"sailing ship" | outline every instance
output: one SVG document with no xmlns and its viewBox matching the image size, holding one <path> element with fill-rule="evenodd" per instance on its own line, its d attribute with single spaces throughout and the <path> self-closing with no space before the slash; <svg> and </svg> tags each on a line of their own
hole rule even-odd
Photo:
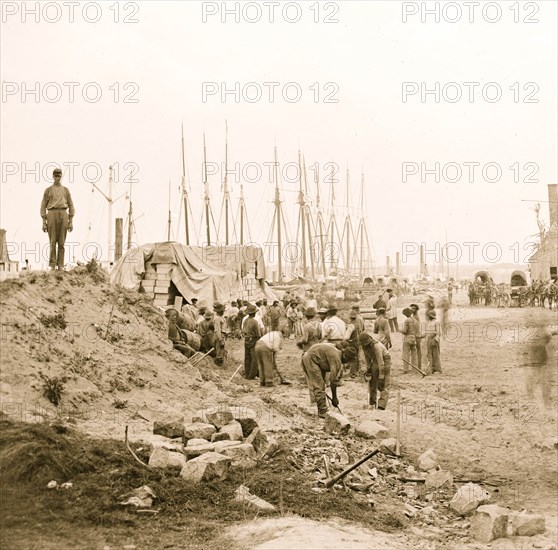
<svg viewBox="0 0 558 550">
<path fill-rule="evenodd" d="M 274 149 L 273 177 L 274 187 L 271 199 L 272 211 L 268 237 L 261 249 L 272 247 L 267 256 L 274 259 L 271 266 L 273 282 L 281 284 L 292 278 L 309 283 L 330 280 L 358 285 L 368 277 L 374 277 L 376 271 L 366 219 L 364 173 L 361 177 L 358 207 L 351 204 L 352 193 L 349 168 L 346 170 L 344 206 L 337 204 L 335 189 L 335 163 L 328 163 L 330 170 L 325 182 L 329 184 L 329 202 L 325 211 L 319 167 L 314 165 L 314 186 L 310 188 L 304 155 L 298 150 L 298 190 L 286 189 L 295 192 L 296 224 L 290 224 L 286 215 L 287 204 L 282 196 L 284 184 L 276 145 Z M 222 198 L 217 224 L 214 215 L 207 169 L 207 149 L 205 132 L 203 136 L 203 164 L 202 171 L 203 201 L 200 210 L 200 232 L 192 231 L 193 208 L 187 177 L 183 125 L 181 130 L 182 158 L 181 195 L 179 221 L 184 217 L 184 241 L 187 246 L 222 245 L 244 244 L 252 241 L 243 183 L 240 181 L 236 212 L 234 216 L 233 193 L 228 181 L 229 146 L 228 141 L 228 126 L 225 121 L 224 168 L 220 191 Z"/>
</svg>

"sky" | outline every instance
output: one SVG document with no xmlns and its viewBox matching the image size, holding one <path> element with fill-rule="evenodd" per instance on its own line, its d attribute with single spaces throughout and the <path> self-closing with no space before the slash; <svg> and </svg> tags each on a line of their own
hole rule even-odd
<svg viewBox="0 0 558 550">
<path fill-rule="evenodd" d="M 314 167 L 318 167 L 324 205 L 329 203 L 331 163 L 335 168 L 334 184 L 339 221 L 346 215 L 346 170 L 350 175 L 349 211 L 358 218 L 361 173 L 365 182 L 365 215 L 373 257 L 378 266 L 399 250 L 403 262 L 417 263 L 417 244 L 426 243 L 429 263 L 434 263 L 446 241 L 457 244 L 462 263 L 482 264 L 500 261 L 525 263 L 537 230 L 534 205 L 547 199 L 547 184 L 557 182 L 557 2 L 483 2 L 471 13 L 463 2 L 342 1 L 338 2 L 278 2 L 272 19 L 268 7 L 253 2 L 141 1 L 79 3 L 72 16 L 67 2 L 41 4 L 34 14 L 35 2 L 3 2 L 0 47 L 2 86 L 0 145 L 2 172 L 0 192 L 0 226 L 5 229 L 12 259 L 45 266 L 48 238 L 41 230 L 39 206 L 55 165 L 61 166 L 76 207 L 73 232 L 67 236 L 73 259 L 85 261 L 97 250 L 106 259 L 108 246 L 108 202 L 90 181 L 108 195 L 109 166 L 114 164 L 113 217 L 126 217 L 131 178 L 136 243 L 166 241 L 170 186 L 171 240 L 185 241 L 181 194 L 181 127 L 183 123 L 188 187 L 194 225 L 192 240 L 203 239 L 203 136 L 205 132 L 210 197 L 216 225 L 220 220 L 226 120 L 228 128 L 228 147 L 229 177 L 234 212 L 243 182 L 252 242 L 270 242 L 275 182 L 269 173 L 276 145 L 281 174 L 280 187 L 291 241 L 296 241 L 297 151 L 304 155 L 314 205 Z M 548 203 L 541 202 L 541 218 L 548 220 Z M 440 13 L 423 13 L 423 5 Z"/>
</svg>

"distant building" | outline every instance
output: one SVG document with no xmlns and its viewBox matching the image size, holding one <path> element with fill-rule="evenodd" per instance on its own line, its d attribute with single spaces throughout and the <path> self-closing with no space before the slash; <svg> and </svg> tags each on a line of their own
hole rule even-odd
<svg viewBox="0 0 558 550">
<path fill-rule="evenodd" d="M 6 236 L 6 230 L 0 228 L 0 280 L 4 280 L 10 278 L 15 278 L 19 277 L 19 263 L 15 261 L 10 260 L 8 254 Z"/>
<path fill-rule="evenodd" d="M 539 244 L 537 251 L 529 258 L 529 263 L 531 274 L 531 279 L 546 281 L 550 278 L 556 279 L 558 275 L 557 271 L 558 267 L 558 184 L 548 184 L 549 222 L 549 228 L 544 237 Z"/>
</svg>

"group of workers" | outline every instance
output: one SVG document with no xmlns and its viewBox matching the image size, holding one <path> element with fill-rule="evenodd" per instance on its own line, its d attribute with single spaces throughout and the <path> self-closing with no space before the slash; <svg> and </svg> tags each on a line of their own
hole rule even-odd
<svg viewBox="0 0 558 550">
<path fill-rule="evenodd" d="M 440 324 L 437 320 L 433 297 L 429 296 L 425 304 L 425 322 L 421 320 L 417 303 L 402 310 L 405 320 L 400 330 L 397 321 L 397 296 L 388 288 L 386 301 L 381 294 L 374 305 L 377 315 L 373 329 L 368 333 L 358 305 L 352 306 L 346 322 L 338 316 L 338 309 L 335 303 L 324 304 L 324 300 L 310 292 L 305 298 L 288 296 L 285 301 L 274 300 L 270 307 L 263 298 L 254 304 L 239 300 L 233 301 L 226 307 L 218 302 L 213 304 L 213 312 L 205 306 L 199 307 L 195 298 L 183 307 L 181 312 L 171 308 L 166 313 L 169 325 L 168 335 L 174 347 L 188 357 L 198 353 L 212 355 L 216 365 L 222 365 L 225 357 L 225 345 L 227 337 L 242 337 L 244 341 L 244 377 L 248 380 L 258 379 L 261 386 L 271 386 L 290 383 L 278 372 L 276 356 L 283 348 L 284 338 L 296 339 L 296 345 L 302 351 L 301 364 L 309 390 L 311 402 L 316 404 L 319 416 L 323 417 L 328 409 L 327 398 L 335 408 L 339 406 L 337 387 L 343 384 L 343 375 L 346 371 L 349 378 L 355 379 L 361 371 L 361 363 L 366 364 L 364 377 L 368 385 L 368 404 L 370 408 L 385 409 L 389 398 L 392 361 L 390 351 L 393 332 L 402 332 L 403 373 L 408 373 L 412 367 L 422 371 L 423 359 L 422 344 L 423 340 L 427 359 L 427 372 L 441 372 L 440 355 Z M 325 392 L 328 385 L 331 390 L 331 397 Z"/>
</svg>

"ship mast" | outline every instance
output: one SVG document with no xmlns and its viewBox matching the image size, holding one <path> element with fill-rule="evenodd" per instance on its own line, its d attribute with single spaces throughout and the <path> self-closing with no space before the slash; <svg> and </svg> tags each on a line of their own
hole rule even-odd
<svg viewBox="0 0 558 550">
<path fill-rule="evenodd" d="M 352 225 L 350 215 L 350 187 L 349 170 L 347 167 L 346 176 L 346 215 L 345 224 L 343 232 L 343 235 L 345 243 L 345 271 L 349 274 L 351 270 L 351 245 Z"/>
<path fill-rule="evenodd" d="M 314 246 L 312 240 L 312 232 L 313 226 L 310 206 L 307 202 L 305 206 L 308 232 L 308 238 L 310 257 L 311 274 L 312 280 L 315 280 L 315 261 Z M 305 157 L 303 155 L 303 163 L 304 185 L 305 195 L 309 194 L 308 193 L 308 187 L 306 167 L 305 161 Z M 314 232 L 315 234 L 315 227 Z"/>
<path fill-rule="evenodd" d="M 223 182 L 223 204 L 221 210 L 221 217 L 224 209 L 225 221 L 225 245 L 229 245 L 229 236 L 230 232 L 229 227 L 230 194 L 228 186 L 228 126 L 225 120 L 225 127 L 226 131 L 225 140 L 225 166 Z"/>
<path fill-rule="evenodd" d="M 324 235 L 325 225 L 321 208 L 320 186 L 319 179 L 319 167 L 320 166 L 316 165 L 315 177 L 316 191 L 317 222 L 318 228 L 318 233 L 320 244 L 320 257 L 322 273 L 325 278 L 326 274 L 325 249 L 324 244 Z"/>
<path fill-rule="evenodd" d="M 205 214 L 206 224 L 206 230 L 207 246 L 211 245 L 210 218 L 210 205 L 209 190 L 207 174 L 206 144 L 205 137 L 205 132 L 203 135 L 203 173 L 204 195 Z"/>
<path fill-rule="evenodd" d="M 298 163 L 299 185 L 298 201 L 299 207 L 299 227 L 301 228 L 302 246 L 302 276 L 306 278 L 307 268 L 306 245 L 306 208 L 304 192 L 302 186 L 302 178 L 301 155 L 299 149 L 298 154 Z"/>
<path fill-rule="evenodd" d="M 335 209 L 335 192 L 334 183 L 338 180 L 334 180 L 334 166 L 332 162 L 331 175 L 330 209 L 329 230 L 329 244 L 331 257 L 330 266 L 330 274 L 333 269 L 337 267 L 335 263 L 336 251 L 335 242 L 335 238 L 336 234 L 339 241 L 339 233 L 336 220 Z"/>
<path fill-rule="evenodd" d="M 185 156 L 184 135 L 183 122 L 181 125 L 182 164 L 182 181 L 181 185 L 183 198 L 185 222 L 185 243 L 188 247 L 190 245 L 189 226 L 189 210 L 190 210 L 188 198 L 188 193 L 186 185 L 186 177 Z"/>
<path fill-rule="evenodd" d="M 358 244 L 360 252 L 359 263 L 359 274 L 361 281 L 363 281 L 365 265 L 364 258 L 365 252 L 367 257 L 367 266 L 369 269 L 372 265 L 370 254 L 370 245 L 369 238 L 365 221 L 364 198 L 365 185 L 364 182 L 364 175 L 363 173 L 361 178 L 360 201 L 360 218 L 355 241 L 355 249 L 357 244 Z"/>
<path fill-rule="evenodd" d="M 169 177 L 168 194 L 168 210 L 167 231 L 167 242 L 171 242 L 171 226 L 172 222 L 171 209 L 171 181 Z"/>
</svg>

